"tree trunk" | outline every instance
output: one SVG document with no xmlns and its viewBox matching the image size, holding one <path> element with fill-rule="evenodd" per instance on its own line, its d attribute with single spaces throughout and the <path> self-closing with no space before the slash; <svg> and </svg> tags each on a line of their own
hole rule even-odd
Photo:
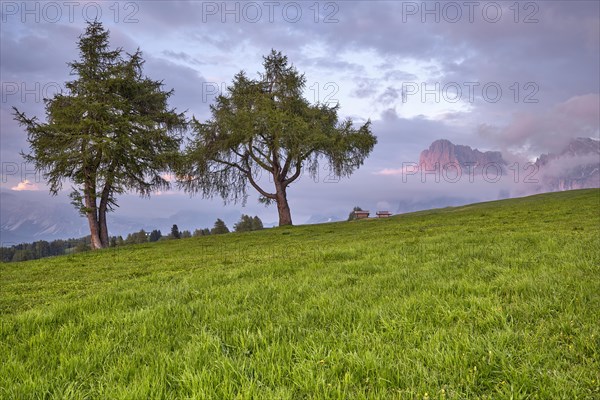
<svg viewBox="0 0 600 400">
<path fill-rule="evenodd" d="M 103 248 L 103 246 L 100 237 L 96 201 L 92 194 L 95 191 L 87 185 L 84 189 L 84 196 L 85 206 L 87 210 L 86 213 L 90 230 L 91 238 L 91 246 L 92 250 Z"/>
<path fill-rule="evenodd" d="M 102 245 L 106 248 L 110 247 L 108 230 L 107 227 L 107 212 L 109 203 L 113 180 L 113 176 L 109 175 L 105 183 L 100 197 L 100 201 L 98 213 L 99 232 L 100 238 Z M 115 163 L 114 160 L 109 169 L 109 171 L 113 171 L 115 167 Z"/>
<path fill-rule="evenodd" d="M 99 233 L 99 237 L 103 248 L 109 247 L 109 238 L 107 226 L 106 215 L 106 208 L 100 207 L 98 217 Z"/>
<path fill-rule="evenodd" d="M 276 199 L 279 217 L 279 226 L 292 225 L 292 221 L 291 214 L 287 199 L 286 191 L 286 187 L 281 184 L 276 183 Z"/>
<path fill-rule="evenodd" d="M 105 248 L 109 247 L 109 239 L 107 225 L 107 221 L 106 217 L 107 213 L 109 197 L 110 189 L 110 182 L 107 182 L 102 192 L 98 211 L 98 215 L 99 235 L 102 246 Z"/>
<path fill-rule="evenodd" d="M 99 232 L 99 228 L 98 223 L 95 212 L 87 212 L 87 217 L 90 229 L 91 239 L 91 246 L 92 250 L 100 249 L 104 247 L 103 246 L 100 239 Z"/>
</svg>

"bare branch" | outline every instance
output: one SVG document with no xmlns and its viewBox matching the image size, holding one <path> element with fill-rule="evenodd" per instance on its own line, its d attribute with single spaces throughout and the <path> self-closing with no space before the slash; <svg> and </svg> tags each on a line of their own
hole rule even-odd
<svg viewBox="0 0 600 400">
<path fill-rule="evenodd" d="M 284 180 L 283 183 L 284 186 L 287 186 L 294 181 L 300 176 L 301 172 L 301 164 L 299 161 L 296 165 L 296 170 L 294 174 L 289 178 Z"/>
<path fill-rule="evenodd" d="M 252 174 L 248 174 L 247 177 L 252 186 L 262 195 L 270 199 L 274 199 L 276 198 L 275 194 L 272 194 L 267 192 L 260 187 L 254 180 L 252 176 Z"/>
</svg>

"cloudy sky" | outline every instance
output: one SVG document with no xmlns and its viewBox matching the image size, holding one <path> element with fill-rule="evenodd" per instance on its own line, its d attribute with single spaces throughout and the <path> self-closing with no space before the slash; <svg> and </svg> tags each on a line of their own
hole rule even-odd
<svg viewBox="0 0 600 400">
<path fill-rule="evenodd" d="M 599 137 L 600 1 L 501 1 L 496 2 L 322 1 L 293 2 L 149 1 L 1 2 L 1 64 L 0 155 L 2 162 L 1 190 L 39 196 L 47 191 L 44 183 L 18 155 L 27 150 L 26 133 L 12 120 L 12 106 L 43 119 L 43 97 L 53 96 L 70 78 L 66 62 L 77 59 L 76 42 L 88 19 L 98 18 L 111 32 L 111 44 L 131 52 L 140 47 L 146 60 L 145 73 L 153 79 L 163 79 L 166 89 L 175 89 L 172 106 L 204 120 L 216 93 L 231 81 L 233 75 L 243 69 L 253 77 L 261 68 L 262 56 L 274 49 L 282 51 L 307 78 L 305 97 L 312 102 L 340 102 L 342 115 L 361 123 L 370 118 L 379 143 L 363 167 L 349 179 L 331 182 L 325 169 L 316 181 L 305 177 L 291 187 L 289 197 L 295 223 L 302 223 L 316 215 L 345 215 L 354 205 L 396 211 L 402 201 L 417 201 L 440 197 L 460 197 L 477 200 L 496 199 L 505 189 L 502 182 L 442 183 L 425 184 L 401 176 L 403 164 L 417 162 L 421 151 L 437 139 L 444 138 L 484 150 L 500 150 L 507 157 L 526 162 L 543 153 L 560 150 L 571 137 Z M 265 208 L 251 197 L 246 205 L 224 205 L 220 199 L 208 200 L 173 190 L 143 200 L 133 194 L 123 195 L 118 214 L 125 216 L 168 216 L 184 209 L 212 215 L 258 214 L 266 222 L 277 221 L 275 207 Z M 48 201 L 68 202 L 66 193 Z"/>
</svg>

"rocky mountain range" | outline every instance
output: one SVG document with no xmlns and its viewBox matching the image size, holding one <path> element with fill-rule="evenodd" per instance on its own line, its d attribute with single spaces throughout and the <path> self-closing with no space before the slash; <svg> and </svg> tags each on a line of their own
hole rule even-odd
<svg viewBox="0 0 600 400">
<path fill-rule="evenodd" d="M 543 154 L 536 160 L 535 165 L 540 169 L 542 180 L 542 188 L 551 191 L 558 191 L 600 187 L 600 141 L 589 138 L 576 138 L 571 141 L 560 153 L 556 154 L 551 153 L 547 154 Z"/>
<path fill-rule="evenodd" d="M 590 138 L 573 138 L 563 150 L 557 153 L 542 154 L 536 160 L 534 164 L 537 169 L 535 172 L 536 180 L 539 176 L 539 184 L 535 187 L 535 191 L 557 191 L 600 187 L 600 141 Z M 431 171 L 446 166 L 459 164 L 463 170 L 472 171 L 476 174 L 480 174 L 486 166 L 491 164 L 500 167 L 503 173 L 507 173 L 508 164 L 500 151 L 489 151 L 483 152 L 464 145 L 456 145 L 448 140 L 442 139 L 433 142 L 428 149 L 421 151 L 419 164 L 421 169 L 425 171 Z"/>
<path fill-rule="evenodd" d="M 456 145 L 445 139 L 441 139 L 433 142 L 428 149 L 421 151 L 419 162 L 420 168 L 430 171 L 454 164 L 458 164 L 464 171 L 474 171 L 475 175 L 481 173 L 484 167 L 491 164 L 498 166 L 503 171 L 505 171 L 507 163 L 503 158 L 499 151 L 492 151 L 482 152 L 477 149 L 473 149 L 469 146 L 463 145 Z"/>
</svg>

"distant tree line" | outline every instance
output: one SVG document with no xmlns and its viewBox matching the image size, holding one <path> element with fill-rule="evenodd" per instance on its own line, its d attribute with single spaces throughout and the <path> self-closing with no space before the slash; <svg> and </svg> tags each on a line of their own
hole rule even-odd
<svg viewBox="0 0 600 400">
<path fill-rule="evenodd" d="M 32 260 L 46 257 L 70 254 L 77 253 L 90 250 L 90 235 L 82 238 L 61 240 L 47 241 L 42 240 L 31 243 L 20 244 L 9 247 L 0 247 L 0 260 L 3 262 L 14 262 Z"/>
<path fill-rule="evenodd" d="M 8 247 L 0 247 L 0 262 L 15 262 L 39 259 L 47 257 L 74 254 L 91 250 L 91 235 L 85 237 L 62 240 L 46 241 L 42 240 L 31 243 L 20 244 Z M 176 223 L 172 226 L 170 234 L 163 236 L 161 230 L 154 230 L 147 232 L 143 229 L 137 232 L 128 234 L 125 239 L 121 236 L 109 236 L 109 247 L 115 247 L 161 241 L 230 233 L 229 229 L 223 220 L 217 218 L 212 229 L 206 228 L 196 229 L 193 233 L 188 230 L 180 231 Z M 259 216 L 242 215 L 240 219 L 234 226 L 234 232 L 245 232 L 263 229 L 263 224 Z"/>
</svg>

